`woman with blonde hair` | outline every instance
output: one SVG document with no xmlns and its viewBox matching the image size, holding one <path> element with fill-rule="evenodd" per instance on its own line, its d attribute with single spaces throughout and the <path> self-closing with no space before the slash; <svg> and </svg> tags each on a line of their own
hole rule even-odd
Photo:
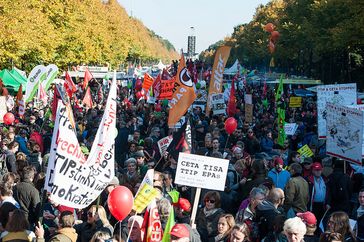
<svg viewBox="0 0 364 242">
<path fill-rule="evenodd" d="M 86 241 L 90 241 L 92 237 L 96 232 L 100 231 L 108 233 L 110 237 L 113 235 L 113 228 L 108 221 L 105 209 L 101 206 L 92 205 L 89 209 L 87 213 L 87 221 L 80 224 L 75 225 L 74 227 L 76 231 L 80 238 L 80 242 Z"/>
<path fill-rule="evenodd" d="M 228 236 L 235 225 L 235 220 L 232 214 L 224 214 L 220 216 L 218 223 L 218 235 L 216 236 L 214 241 L 225 241 L 225 240 Z"/>
</svg>

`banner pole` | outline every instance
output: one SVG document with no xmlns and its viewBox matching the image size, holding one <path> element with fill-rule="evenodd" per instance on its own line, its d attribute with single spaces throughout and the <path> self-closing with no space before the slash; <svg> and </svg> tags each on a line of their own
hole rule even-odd
<svg viewBox="0 0 364 242">
<path fill-rule="evenodd" d="M 126 240 L 127 241 L 129 241 L 130 236 L 133 229 L 133 226 L 135 222 L 136 218 L 134 217 L 133 221 L 132 222 L 130 231 L 128 232 L 128 236 Z M 119 237 L 121 240 L 121 221 L 119 221 L 120 223 L 119 229 L 120 227 L 119 232 Z M 136 212 L 134 216 L 138 216 L 137 215 L 137 214 Z"/>
<path fill-rule="evenodd" d="M 193 209 L 192 211 L 190 225 L 191 223 L 192 228 L 196 228 L 195 219 L 197 212 L 199 201 L 200 196 L 201 192 L 201 188 L 199 186 L 196 190 L 194 202 Z"/>
</svg>

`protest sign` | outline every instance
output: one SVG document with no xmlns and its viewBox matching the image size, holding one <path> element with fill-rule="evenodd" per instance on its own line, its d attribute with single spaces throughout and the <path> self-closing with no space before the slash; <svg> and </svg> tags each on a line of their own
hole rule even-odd
<svg viewBox="0 0 364 242">
<path fill-rule="evenodd" d="M 137 212 L 137 213 L 141 213 L 150 203 L 151 201 L 159 195 L 159 192 L 152 186 L 146 183 L 145 183 L 141 190 L 140 191 L 135 197 L 133 205 L 133 210 Z"/>
<path fill-rule="evenodd" d="M 252 104 L 245 104 L 245 121 L 249 122 L 253 122 L 253 113 L 254 105 Z"/>
<path fill-rule="evenodd" d="M 302 106 L 302 97 L 290 97 L 289 103 L 289 107 L 292 108 L 298 108 Z"/>
<path fill-rule="evenodd" d="M 172 136 L 169 136 L 165 137 L 161 139 L 157 142 L 159 150 L 161 155 L 163 155 L 172 141 L 173 140 Z"/>
<path fill-rule="evenodd" d="M 302 158 L 309 157 L 313 156 L 314 155 L 312 151 L 307 144 L 303 146 L 299 149 L 297 151 L 301 156 Z"/>
<path fill-rule="evenodd" d="M 174 79 L 170 79 L 172 80 L 161 80 L 160 85 L 160 92 L 158 98 L 159 100 L 164 99 L 168 99 L 168 100 L 172 99 L 173 93 L 174 83 L 175 83 Z"/>
<path fill-rule="evenodd" d="M 83 154 L 75 133 L 75 124 L 70 106 L 65 106 L 62 101 L 58 102 L 57 114 L 54 131 L 52 139 L 51 150 L 47 172 L 45 186 L 50 193 L 50 198 L 57 203 L 67 206 L 81 209 L 90 205 L 108 185 L 114 176 L 114 139 L 109 137 L 115 137 L 116 115 L 116 75 L 114 72 L 114 78 L 110 90 L 104 114 L 94 140 L 89 156 L 87 160 Z"/>
<path fill-rule="evenodd" d="M 179 153 L 178 164 L 177 166 L 175 183 L 177 184 L 195 187 L 216 190 L 223 191 L 225 187 L 225 184 L 229 161 L 228 160 L 209 157 L 190 154 L 184 153 Z"/>
<path fill-rule="evenodd" d="M 317 100 L 318 122 L 318 134 L 320 139 L 326 139 L 326 117 L 327 113 L 326 108 L 326 102 L 330 102 L 334 104 L 343 105 L 343 106 L 356 104 L 356 83 L 349 84 L 345 84 L 325 85 L 317 87 Z"/>
<path fill-rule="evenodd" d="M 0 96 L 0 122 L 3 123 L 3 118 L 6 113 L 7 113 L 6 98 L 5 96 Z"/>
<path fill-rule="evenodd" d="M 298 127 L 299 126 L 295 123 L 285 123 L 284 128 L 286 136 L 287 135 L 294 135 Z"/>
<path fill-rule="evenodd" d="M 327 129 L 326 148 L 327 154 L 343 159 L 356 164 L 362 164 L 361 160 L 362 158 L 363 129 L 363 112 L 360 110 L 339 105 L 330 103 L 328 102 L 326 106 L 327 114 L 326 119 Z"/>
<path fill-rule="evenodd" d="M 53 82 L 59 71 L 57 66 L 53 64 L 49 64 L 51 65 L 46 66 L 46 77 L 42 83 L 41 83 L 45 91 L 47 91 L 48 90 L 50 86 Z"/>
<path fill-rule="evenodd" d="M 47 71 L 46 67 L 42 65 L 38 65 L 31 71 L 28 77 L 25 94 L 26 102 L 32 101 L 33 97 L 34 97 L 38 90 L 39 83 L 42 83 L 45 78 L 46 80 L 47 75 Z"/>
<path fill-rule="evenodd" d="M 219 94 L 212 94 L 211 97 L 211 105 L 213 112 L 214 115 L 225 114 L 226 114 L 226 105 L 224 101 L 224 97 L 222 93 L 217 93 Z"/>
<path fill-rule="evenodd" d="M 364 112 L 364 106 L 363 104 L 361 105 L 349 105 L 346 107 L 353 108 L 360 110 Z M 364 129 L 363 131 L 363 136 L 362 151 L 362 157 L 364 160 Z M 363 128 L 364 126 L 364 117 L 363 119 Z"/>
</svg>

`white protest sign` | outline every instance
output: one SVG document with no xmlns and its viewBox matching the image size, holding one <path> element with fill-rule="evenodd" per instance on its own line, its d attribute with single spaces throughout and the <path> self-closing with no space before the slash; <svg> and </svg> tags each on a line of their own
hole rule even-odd
<svg viewBox="0 0 364 242">
<path fill-rule="evenodd" d="M 299 126 L 295 123 L 285 123 L 284 128 L 286 136 L 287 135 L 294 135 L 298 127 Z"/>
<path fill-rule="evenodd" d="M 86 159 L 82 152 L 75 133 L 73 118 L 71 109 L 65 107 L 61 100 L 58 102 L 58 106 L 55 130 L 53 135 L 49 165 L 47 172 L 46 188 L 50 190 L 50 196 L 52 200 L 62 205 L 81 209 L 90 205 L 108 185 L 114 176 L 114 139 L 109 137 L 115 137 L 116 115 L 116 79 L 114 73 L 114 78 L 110 90 L 104 114 L 94 140 L 88 159 Z"/>
<path fill-rule="evenodd" d="M 343 106 L 356 104 L 356 83 L 349 84 L 343 84 L 329 85 L 317 86 L 317 98 L 318 120 L 318 134 L 320 139 L 326 139 L 326 117 L 327 113 L 326 108 L 326 102 L 330 102 L 334 104 L 343 105 Z"/>
<path fill-rule="evenodd" d="M 172 136 L 168 136 L 166 137 L 165 137 L 161 139 L 157 142 L 159 150 L 161 155 L 163 155 L 172 141 L 173 139 L 173 137 Z"/>
<path fill-rule="evenodd" d="M 336 105 L 328 102 L 326 106 L 327 113 L 326 117 L 327 131 L 326 144 L 326 148 L 327 154 L 346 160 L 356 164 L 361 164 L 362 154 L 363 132 L 363 112 L 359 110 L 339 105 Z"/>
<path fill-rule="evenodd" d="M 0 96 L 0 122 L 3 123 L 3 118 L 6 113 L 7 113 L 6 98 L 5 96 Z"/>
<path fill-rule="evenodd" d="M 184 153 L 180 152 L 179 155 L 175 181 L 176 184 L 184 185 L 194 187 L 216 190 L 223 191 L 225 187 L 225 183 L 228 169 L 229 160 L 215 158 L 203 156 Z"/>
<path fill-rule="evenodd" d="M 25 94 L 26 102 L 32 101 L 33 97 L 34 97 L 38 90 L 39 83 L 41 83 L 46 79 L 47 75 L 47 71 L 46 67 L 42 65 L 38 65 L 31 71 L 28 77 Z"/>
<path fill-rule="evenodd" d="M 48 90 L 50 86 L 53 82 L 59 71 L 58 67 L 56 65 L 52 64 L 46 66 L 46 78 L 42 83 L 42 85 L 45 91 L 47 91 Z"/>
<path fill-rule="evenodd" d="M 361 105 L 350 105 L 346 107 L 354 108 L 360 110 L 364 112 L 364 106 L 363 104 Z M 364 130 L 363 132 L 363 137 L 362 152 L 362 158 L 364 158 Z M 364 126 L 364 117 L 363 119 L 363 128 Z"/>
<path fill-rule="evenodd" d="M 213 114 L 216 115 L 222 114 L 226 114 L 226 105 L 224 101 L 224 98 L 223 93 L 219 93 L 217 94 L 212 94 L 211 97 L 211 109 L 213 110 Z"/>
<path fill-rule="evenodd" d="M 252 101 L 252 94 L 245 94 L 244 96 L 244 100 L 246 104 L 253 104 Z"/>
</svg>

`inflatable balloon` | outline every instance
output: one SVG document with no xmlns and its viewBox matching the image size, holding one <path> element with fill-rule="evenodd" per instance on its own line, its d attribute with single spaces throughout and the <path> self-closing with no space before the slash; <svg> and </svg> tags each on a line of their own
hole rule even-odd
<svg viewBox="0 0 364 242">
<path fill-rule="evenodd" d="M 271 38 L 273 41 L 277 41 L 279 39 L 280 35 L 281 34 L 277 31 L 273 31 L 271 34 Z"/>
<path fill-rule="evenodd" d="M 235 118 L 231 117 L 229 117 L 225 122 L 225 128 L 226 132 L 230 135 L 236 130 L 237 126 L 237 122 Z"/>
<path fill-rule="evenodd" d="M 270 33 L 274 31 L 274 25 L 271 23 L 267 23 L 264 28 L 265 30 L 266 31 Z"/>
<path fill-rule="evenodd" d="M 123 186 L 119 186 L 114 189 L 111 192 L 108 197 L 107 204 L 108 202 L 108 207 L 112 215 L 119 221 L 121 221 L 128 216 L 128 215 L 131 211 L 133 206 L 133 195 L 132 193 L 127 187 Z"/>
<path fill-rule="evenodd" d="M 3 118 L 3 120 L 4 124 L 9 125 L 13 123 L 15 119 L 14 115 L 11 113 L 9 112 L 5 114 Z"/>
</svg>

